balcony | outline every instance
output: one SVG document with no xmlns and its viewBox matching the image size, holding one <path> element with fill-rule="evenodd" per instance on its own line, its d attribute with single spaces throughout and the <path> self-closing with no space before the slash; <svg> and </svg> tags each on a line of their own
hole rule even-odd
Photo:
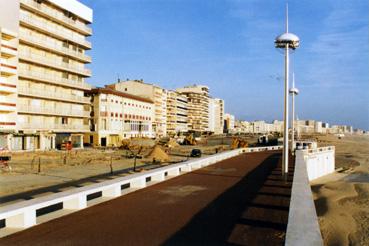
<svg viewBox="0 0 369 246">
<path fill-rule="evenodd" d="M 40 21 L 29 15 L 21 14 L 20 15 L 20 19 L 21 23 L 30 26 L 39 30 L 43 32 L 47 32 L 49 35 L 57 37 L 57 38 L 62 40 L 67 39 L 71 41 L 81 45 L 85 48 L 87 49 L 91 49 L 91 43 L 83 38 L 82 38 L 78 36 L 72 34 L 74 33 L 68 33 L 63 29 L 65 28 L 57 27 L 59 26 L 54 27 L 45 22 Z"/>
<path fill-rule="evenodd" d="M 2 77 L 0 77 L 0 94 L 9 94 L 16 93 L 17 91 L 16 85 L 12 83 L 7 81 L 6 78 Z"/>
<path fill-rule="evenodd" d="M 1 101 L 0 102 L 0 112 L 11 112 L 16 111 L 16 104 L 15 102 Z"/>
<path fill-rule="evenodd" d="M 17 56 L 17 48 L 12 44 L 9 41 L 3 40 L 1 42 L 1 52 L 2 56 L 11 57 Z"/>
<path fill-rule="evenodd" d="M 36 72 L 33 71 L 20 69 L 19 72 L 19 77 L 35 80 L 47 83 L 55 84 L 56 85 L 60 85 L 83 90 L 90 90 L 91 86 L 86 83 L 64 78 L 58 76 L 54 76 L 49 74 Z"/>
<path fill-rule="evenodd" d="M 90 99 L 87 97 L 78 96 L 68 93 L 59 93 L 51 91 L 33 89 L 25 87 L 18 87 L 18 94 L 21 95 L 31 96 L 35 97 L 44 98 L 61 101 L 75 102 L 78 103 L 90 104 Z"/>
<path fill-rule="evenodd" d="M 14 131 L 16 128 L 16 122 L 14 121 L 0 121 L 0 132 L 9 131 Z"/>
<path fill-rule="evenodd" d="M 67 71 L 73 73 L 79 74 L 88 77 L 92 76 L 91 75 L 91 70 L 83 68 L 80 68 L 75 65 L 67 63 L 61 62 L 63 61 L 58 61 L 55 59 L 50 59 L 44 56 L 38 55 L 30 52 L 20 51 L 19 53 L 19 57 L 20 59 L 29 61 L 35 63 L 37 63 L 43 66 L 52 67 L 56 69 Z"/>
<path fill-rule="evenodd" d="M 20 3 L 27 8 L 28 8 L 42 15 L 46 15 L 68 27 L 81 33 L 85 35 L 91 35 L 92 33 L 92 29 L 84 24 L 79 22 L 77 22 L 67 17 L 60 11 L 55 10 L 50 8 L 43 4 L 40 4 L 32 0 L 21 0 Z"/>
<path fill-rule="evenodd" d="M 20 31 L 20 38 L 23 42 L 28 43 L 32 45 L 36 45 L 36 46 L 50 50 L 53 52 L 56 52 L 60 54 L 69 56 L 82 62 L 89 63 L 91 62 L 91 57 L 82 53 L 73 50 L 53 43 L 43 39 L 35 37 L 26 32 L 22 31 Z"/>
<path fill-rule="evenodd" d="M 68 109 L 61 109 L 53 107 L 37 106 L 31 105 L 19 104 L 17 108 L 19 113 L 33 114 L 50 115 L 64 116 L 73 117 L 80 117 L 89 118 L 90 116 L 90 112 L 88 111 L 80 111 Z"/>
<path fill-rule="evenodd" d="M 17 67 L 13 65 L 8 63 L 8 62 L 2 60 L 1 62 L 0 60 L 0 70 L 1 74 L 3 74 L 7 76 L 9 76 L 16 75 L 17 73 Z"/>
<path fill-rule="evenodd" d="M 52 131 L 50 130 L 56 131 L 60 130 L 65 131 L 85 132 L 90 130 L 88 125 L 81 125 L 61 124 L 52 124 L 44 123 L 40 122 L 42 123 L 18 123 L 18 129 L 23 130 L 47 130 Z"/>
</svg>

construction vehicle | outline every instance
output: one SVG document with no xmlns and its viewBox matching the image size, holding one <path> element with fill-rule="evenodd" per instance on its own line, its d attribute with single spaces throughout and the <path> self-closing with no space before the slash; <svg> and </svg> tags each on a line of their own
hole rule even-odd
<svg viewBox="0 0 369 246">
<path fill-rule="evenodd" d="M 232 140 L 231 148 L 234 149 L 240 148 L 244 148 L 248 147 L 248 143 L 247 141 L 242 139 L 243 138 L 238 138 L 234 137 Z"/>
<path fill-rule="evenodd" d="M 187 135 L 185 139 L 183 141 L 183 145 L 196 145 L 197 142 L 196 141 L 194 137 L 194 134 L 191 134 Z"/>
</svg>

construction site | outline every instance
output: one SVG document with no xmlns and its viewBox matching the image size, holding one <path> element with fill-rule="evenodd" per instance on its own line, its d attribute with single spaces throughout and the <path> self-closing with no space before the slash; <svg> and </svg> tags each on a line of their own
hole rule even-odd
<svg viewBox="0 0 369 246">
<path fill-rule="evenodd" d="M 189 134 L 186 138 L 180 140 L 171 138 L 163 138 L 156 140 L 145 138 L 134 138 L 122 141 L 120 147 L 93 148 L 75 149 L 66 146 L 61 150 L 22 152 L 11 152 L 4 150 L 0 151 L 1 162 L 0 199 L 1 204 L 12 202 L 18 199 L 22 199 L 30 193 L 35 196 L 42 194 L 50 187 L 55 186 L 59 189 L 67 189 L 71 186 L 82 186 L 91 183 L 97 182 L 101 179 L 111 178 L 128 175 L 133 173 L 189 160 L 190 159 L 219 153 L 227 150 L 255 145 L 257 141 L 257 136 L 244 136 L 240 137 L 221 135 L 202 138 L 196 138 Z M 190 155 L 196 149 L 200 155 L 194 156 Z"/>
</svg>

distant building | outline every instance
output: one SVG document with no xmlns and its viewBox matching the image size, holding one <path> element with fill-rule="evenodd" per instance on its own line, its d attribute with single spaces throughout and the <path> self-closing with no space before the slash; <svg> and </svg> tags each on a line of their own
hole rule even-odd
<svg viewBox="0 0 369 246">
<path fill-rule="evenodd" d="M 207 86 L 199 85 L 194 85 L 192 86 L 188 86 L 181 88 L 176 89 L 176 91 L 188 97 L 188 112 L 189 130 L 200 132 L 205 132 L 209 131 L 209 89 Z"/>
<path fill-rule="evenodd" d="M 145 97 L 153 101 L 155 106 L 155 114 L 153 124 L 153 129 L 157 137 L 161 137 L 166 136 L 167 132 L 167 90 L 164 89 L 156 85 L 143 82 L 142 80 L 128 80 L 126 81 L 119 81 L 116 83 L 108 85 L 107 87 L 126 93 L 136 95 L 141 97 Z"/>
<path fill-rule="evenodd" d="M 214 133 L 215 134 L 221 134 L 223 133 L 224 115 L 224 100 L 216 98 L 210 98 L 209 101 L 209 131 Z"/>
<path fill-rule="evenodd" d="M 91 133 L 86 134 L 84 142 L 92 144 L 95 146 L 120 146 L 123 139 L 134 137 L 152 137 L 155 135 L 152 128 L 152 124 L 154 117 L 154 102 L 148 98 L 144 98 L 112 89 L 110 88 L 97 88 L 91 90 L 89 94 L 92 96 L 92 106 L 93 112 Z"/>
<path fill-rule="evenodd" d="M 323 126 L 321 121 L 315 121 L 314 130 L 315 133 L 323 133 Z"/>
<path fill-rule="evenodd" d="M 227 112 L 224 116 L 224 132 L 227 133 L 232 133 L 234 131 L 235 127 L 235 116 L 228 113 Z"/>
<path fill-rule="evenodd" d="M 167 133 L 172 136 L 179 133 L 183 133 L 188 131 L 188 127 L 189 123 L 188 116 L 189 112 L 188 99 L 186 95 L 183 95 L 178 92 L 174 91 L 168 91 L 167 96 Z"/>
</svg>

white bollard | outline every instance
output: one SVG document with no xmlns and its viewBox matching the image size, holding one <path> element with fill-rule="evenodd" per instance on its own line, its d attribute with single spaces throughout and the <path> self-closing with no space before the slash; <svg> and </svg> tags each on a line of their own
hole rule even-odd
<svg viewBox="0 0 369 246">
<path fill-rule="evenodd" d="M 63 202 L 63 209 L 77 209 L 77 210 L 86 208 L 87 206 L 87 200 L 85 195 L 79 195 L 69 200 Z"/>
<path fill-rule="evenodd" d="M 27 210 L 20 214 L 6 218 L 6 227 L 13 228 L 27 228 L 36 225 L 36 211 L 32 209 L 33 210 Z"/>
<path fill-rule="evenodd" d="M 102 191 L 102 197 L 118 197 L 122 195 L 121 190 L 120 185 L 116 185 L 116 186 L 111 187 Z"/>
</svg>

